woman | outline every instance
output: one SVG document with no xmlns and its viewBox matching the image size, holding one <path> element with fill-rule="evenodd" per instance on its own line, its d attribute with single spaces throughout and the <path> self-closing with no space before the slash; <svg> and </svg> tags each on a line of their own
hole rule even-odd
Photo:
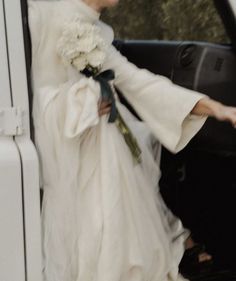
<svg viewBox="0 0 236 281">
<path fill-rule="evenodd" d="M 44 281 L 51 281 L 174 281 L 183 279 L 178 273 L 178 266 L 184 251 L 184 242 L 188 234 L 183 228 L 181 222 L 167 210 L 158 192 L 157 187 L 160 172 L 152 155 L 152 136 L 145 124 L 136 120 L 120 103 L 118 99 L 112 100 L 115 94 L 113 85 L 120 89 L 160 142 L 170 150 L 176 153 L 183 148 L 202 126 L 209 115 L 221 120 L 229 121 L 236 126 L 236 108 L 227 107 L 200 94 L 174 85 L 166 78 L 154 75 L 145 70 L 140 70 L 130 63 L 112 47 L 113 35 L 112 29 L 99 20 L 99 14 L 102 8 L 115 5 L 118 0 L 61 0 L 56 2 L 38 1 L 29 1 L 29 15 L 33 54 L 32 75 L 34 94 L 34 105 L 33 110 L 36 144 L 39 152 L 42 184 L 44 192 L 42 220 L 44 267 Z M 138 138 L 136 142 L 133 134 Z M 112 70 L 116 73 L 114 78 Z"/>
</svg>

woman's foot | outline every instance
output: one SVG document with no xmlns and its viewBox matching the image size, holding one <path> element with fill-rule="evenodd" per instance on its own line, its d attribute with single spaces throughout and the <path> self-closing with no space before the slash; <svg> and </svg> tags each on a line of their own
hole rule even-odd
<svg viewBox="0 0 236 281">
<path fill-rule="evenodd" d="M 212 260 L 212 256 L 206 252 L 204 251 L 205 252 L 200 252 L 198 255 L 198 259 L 199 263 Z M 192 249 L 193 248 L 197 245 L 190 236 L 186 241 L 185 244 L 185 249 L 188 250 Z"/>
<path fill-rule="evenodd" d="M 213 263 L 212 256 L 207 253 L 205 249 L 204 245 L 199 244 L 195 243 L 191 237 L 189 237 L 186 241 L 185 245 L 186 249 L 183 257 L 180 264 L 179 269 L 183 276 L 190 279 L 194 277 L 199 276 L 205 275 L 211 272 Z"/>
</svg>

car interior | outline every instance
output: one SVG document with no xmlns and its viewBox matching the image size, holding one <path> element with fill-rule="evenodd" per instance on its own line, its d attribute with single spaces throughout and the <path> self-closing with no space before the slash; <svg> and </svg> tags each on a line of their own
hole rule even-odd
<svg viewBox="0 0 236 281">
<path fill-rule="evenodd" d="M 236 206 L 235 202 L 236 194 L 236 175 L 235 171 L 236 161 L 236 132 L 229 123 L 220 123 L 209 117 L 206 123 L 185 149 L 175 155 L 163 148 L 161 162 L 162 176 L 160 182 L 161 192 L 168 206 L 183 222 L 185 226 L 191 230 L 194 240 L 205 245 L 208 252 L 213 256 L 214 264 L 214 274 L 194 277 L 190 280 L 218 280 L 227 281 L 236 280 L 235 270 L 236 266 L 236 215 Z M 231 1 L 214 0 L 214 2 L 231 40 L 231 44 L 224 45 L 201 42 L 187 42 L 148 40 L 144 41 L 134 40 L 117 40 L 113 43 L 119 51 L 140 68 L 146 68 L 156 74 L 166 76 L 178 85 L 198 91 L 226 104 L 236 106 L 236 21 L 236 15 L 232 11 Z M 32 95 L 30 83 L 31 48 L 27 12 L 27 0 L 21 0 L 28 79 L 30 105 L 32 109 Z M 135 112 L 120 92 L 121 99 L 132 112 Z M 31 135 L 33 140 L 33 125 L 31 119 Z"/>
</svg>

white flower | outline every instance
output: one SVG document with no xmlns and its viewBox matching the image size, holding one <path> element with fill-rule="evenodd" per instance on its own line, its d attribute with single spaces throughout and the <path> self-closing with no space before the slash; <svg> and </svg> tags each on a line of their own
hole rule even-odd
<svg viewBox="0 0 236 281">
<path fill-rule="evenodd" d="M 81 71 L 85 69 L 88 64 L 88 62 L 86 56 L 82 54 L 82 55 L 79 56 L 72 60 L 74 61 L 72 62 L 74 66 L 75 66 L 78 71 Z"/>
<path fill-rule="evenodd" d="M 78 71 L 85 69 L 88 65 L 96 68 L 101 67 L 104 62 L 106 53 L 107 46 L 105 42 L 101 36 L 101 32 L 99 27 L 89 23 L 83 21 L 77 16 L 70 22 L 65 24 L 61 37 L 58 42 L 57 47 L 57 51 L 58 55 L 62 58 L 63 62 L 67 64 L 71 64 L 76 67 Z"/>
<path fill-rule="evenodd" d="M 105 54 L 104 52 L 99 50 L 100 49 L 94 49 L 94 50 L 87 54 L 87 60 L 89 64 L 90 65 L 94 67 L 100 67 L 102 66 L 102 62 L 104 62 L 105 58 Z"/>
</svg>

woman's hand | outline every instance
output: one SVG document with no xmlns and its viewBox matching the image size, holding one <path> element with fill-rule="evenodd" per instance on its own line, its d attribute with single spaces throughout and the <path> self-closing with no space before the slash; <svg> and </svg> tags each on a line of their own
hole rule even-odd
<svg viewBox="0 0 236 281">
<path fill-rule="evenodd" d="M 110 113 L 111 109 L 111 103 L 106 101 L 101 101 L 101 99 L 98 103 L 98 110 L 99 116 L 105 115 L 109 113 Z"/>
<path fill-rule="evenodd" d="M 222 103 L 218 110 L 216 110 L 215 114 L 215 118 L 220 121 L 228 121 L 232 124 L 235 129 L 236 127 L 236 107 L 233 107 L 222 105 Z"/>
<path fill-rule="evenodd" d="M 234 128 L 236 128 L 236 107 L 227 106 L 222 104 L 221 103 L 211 99 L 207 98 L 203 98 L 196 104 L 191 113 L 198 115 L 211 116 L 216 118 L 217 120 L 222 121 L 227 121 L 231 123 Z"/>
</svg>

